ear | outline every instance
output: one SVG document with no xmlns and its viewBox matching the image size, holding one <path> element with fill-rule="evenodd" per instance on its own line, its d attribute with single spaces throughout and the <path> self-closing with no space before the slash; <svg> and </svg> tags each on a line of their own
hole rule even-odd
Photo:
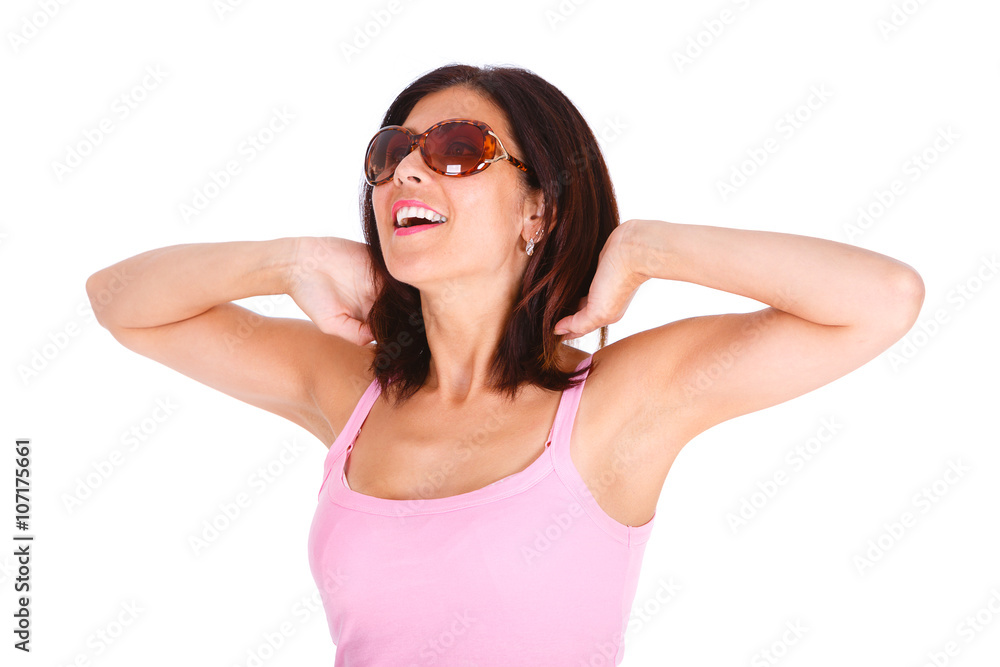
<svg viewBox="0 0 1000 667">
<path fill-rule="evenodd" d="M 523 235 L 526 241 L 534 237 L 543 226 L 545 214 L 543 191 L 537 188 L 524 198 L 522 213 L 523 223 Z"/>
</svg>

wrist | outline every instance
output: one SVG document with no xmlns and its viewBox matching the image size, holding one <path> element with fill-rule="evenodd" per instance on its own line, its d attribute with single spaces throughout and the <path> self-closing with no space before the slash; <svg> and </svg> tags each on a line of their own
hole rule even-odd
<svg viewBox="0 0 1000 667">
<path fill-rule="evenodd" d="M 308 241 L 308 237 L 285 237 L 266 242 L 269 244 L 265 261 L 267 271 L 274 277 L 272 278 L 278 293 L 289 294 L 301 275 L 299 265 L 302 255 L 303 242 Z"/>
<path fill-rule="evenodd" d="M 626 236 L 626 261 L 630 271 L 639 283 L 655 278 L 668 278 L 670 274 L 668 268 L 671 262 L 671 245 L 666 241 L 672 224 L 664 221 L 635 219 L 627 221 L 630 230 Z"/>
</svg>

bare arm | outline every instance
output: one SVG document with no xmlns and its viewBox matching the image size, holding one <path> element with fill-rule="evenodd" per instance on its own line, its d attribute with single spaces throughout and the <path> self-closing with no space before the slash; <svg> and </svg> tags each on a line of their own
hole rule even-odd
<svg viewBox="0 0 1000 667">
<path fill-rule="evenodd" d="M 655 278 L 686 281 L 744 296 L 770 305 L 759 311 L 688 318 L 630 336 L 617 343 L 613 355 L 623 372 L 644 370 L 633 400 L 651 433 L 673 433 L 674 443 L 663 455 L 669 462 L 682 444 L 712 425 L 786 401 L 822 386 L 872 360 L 899 339 L 913 324 L 923 303 L 924 287 L 918 272 L 905 263 L 873 251 L 825 239 L 781 233 L 635 219 L 630 230 L 626 261 L 640 280 Z"/>
<path fill-rule="evenodd" d="M 287 293 L 289 271 L 295 257 L 297 238 L 289 237 L 268 241 L 240 241 L 217 243 L 183 244 L 150 250 L 121 261 L 91 275 L 86 285 L 97 321 L 106 328 L 149 328 L 180 321 L 199 315 L 216 305 L 253 296 Z"/>
<path fill-rule="evenodd" d="M 329 445 L 336 433 L 328 415 L 340 413 L 355 398 L 356 386 L 364 381 L 367 348 L 321 330 L 309 319 L 264 317 L 230 301 L 253 296 L 292 293 L 305 283 L 311 304 L 336 309 L 340 302 L 331 284 L 354 284 L 350 279 L 338 280 L 341 275 L 353 276 L 362 246 L 347 240 L 286 237 L 268 241 L 243 241 L 176 245 L 147 251 L 100 270 L 88 278 L 86 286 L 97 319 L 123 346 L 236 398 L 279 415 L 301 425 Z M 298 263 L 303 252 L 314 253 L 320 247 L 327 250 L 320 268 L 305 277 Z M 320 377 L 325 384 L 324 400 L 333 400 L 334 406 L 317 403 L 316 383 Z"/>
</svg>

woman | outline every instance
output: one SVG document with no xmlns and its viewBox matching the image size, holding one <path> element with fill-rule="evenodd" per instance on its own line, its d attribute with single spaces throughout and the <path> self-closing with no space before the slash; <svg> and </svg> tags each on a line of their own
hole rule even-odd
<svg viewBox="0 0 1000 667">
<path fill-rule="evenodd" d="M 109 304 L 93 303 L 99 320 L 124 345 L 225 393 L 294 421 L 330 447 L 308 545 L 309 562 L 324 601 L 338 664 L 541 665 L 618 664 L 644 549 L 666 475 L 683 444 L 715 424 L 794 398 L 836 379 L 879 355 L 911 327 L 923 302 L 923 281 L 908 264 L 853 246 L 804 236 L 642 220 L 620 222 L 611 180 L 593 134 L 573 104 L 551 84 L 523 69 L 450 65 L 419 77 L 393 101 L 367 151 L 361 204 L 366 244 L 327 238 L 179 245 L 143 253 L 93 274 L 86 286 L 95 295 L 117 274 L 134 276 Z M 619 321 L 640 284 L 651 278 L 688 281 L 752 298 L 770 306 L 757 312 L 688 318 L 606 344 L 606 325 Z M 261 318 L 229 301 L 277 292 L 290 294 L 311 320 Z M 592 356 L 563 343 L 601 328 L 600 348 Z M 650 133 L 649 160 L 630 175 L 655 183 L 659 153 Z"/>
</svg>

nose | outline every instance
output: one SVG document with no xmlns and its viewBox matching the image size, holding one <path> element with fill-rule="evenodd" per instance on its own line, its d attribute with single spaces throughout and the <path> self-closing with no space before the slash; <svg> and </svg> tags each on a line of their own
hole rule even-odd
<svg viewBox="0 0 1000 667">
<path fill-rule="evenodd" d="M 410 152 L 403 158 L 397 166 L 394 173 L 394 178 L 399 182 L 403 182 L 411 178 L 418 182 L 427 177 L 428 171 L 424 162 L 418 146 L 414 146 Z"/>
</svg>

